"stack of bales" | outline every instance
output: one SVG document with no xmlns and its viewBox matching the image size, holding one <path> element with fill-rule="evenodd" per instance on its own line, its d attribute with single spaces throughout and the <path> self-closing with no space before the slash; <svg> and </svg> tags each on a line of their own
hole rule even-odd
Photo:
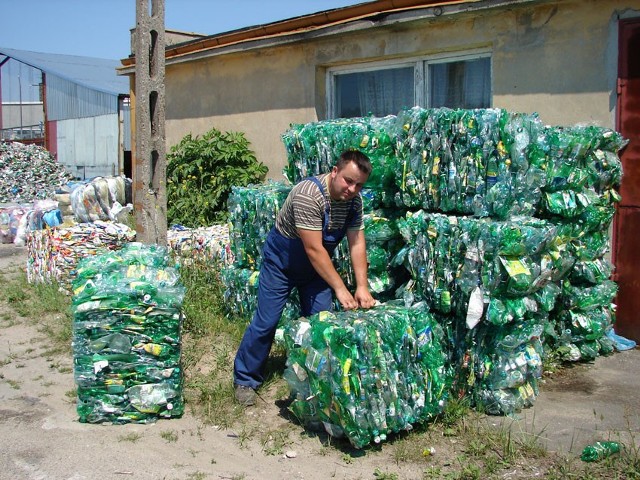
<svg viewBox="0 0 640 480">
<path fill-rule="evenodd" d="M 369 262 L 369 287 L 380 300 L 393 298 L 395 290 L 407 276 L 402 269 L 389 268 L 390 261 L 400 249 L 402 241 L 396 226 L 397 210 L 393 205 L 396 188 L 394 182 L 395 137 L 396 116 L 370 117 L 331 120 L 306 124 L 294 124 L 282 137 L 288 156 L 288 163 L 283 173 L 294 184 L 307 177 L 329 172 L 343 151 L 356 149 L 362 151 L 371 161 L 373 170 L 362 192 L 364 220 Z M 349 288 L 356 287 L 346 239 L 336 249 L 333 262 Z"/>
<path fill-rule="evenodd" d="M 459 388 L 491 413 L 510 413 L 534 402 L 544 354 L 561 348 L 573 352 L 568 358 L 589 358 L 612 350 L 604 335 L 613 323 L 611 302 L 617 288 L 607 279 L 611 269 L 607 261 L 608 235 L 621 174 L 618 152 L 625 142 L 615 131 L 597 127 L 543 127 L 537 116 L 496 109 L 461 110 L 412 108 L 399 113 L 396 117 L 345 119 L 294 126 L 282 136 L 290 159 L 284 174 L 293 182 L 328 170 L 345 148 L 358 148 L 371 157 L 374 169 L 363 195 L 377 208 L 396 207 L 390 219 L 399 217 L 397 224 L 405 243 L 387 265 L 403 264 L 410 279 L 394 292 L 408 304 L 425 301 L 443 327 L 449 365 L 457 373 Z"/>
<path fill-rule="evenodd" d="M 614 131 L 591 126 L 576 126 L 569 128 L 547 127 L 530 147 L 529 153 L 531 157 L 544 158 L 546 175 L 540 211 L 540 216 L 547 218 L 556 225 L 561 236 L 567 240 L 567 254 L 575 258 L 575 262 L 560 284 L 562 288 L 556 307 L 552 313 L 547 342 L 555 348 L 565 360 L 590 360 L 601 354 L 610 353 L 613 349 L 613 343 L 606 334 L 615 321 L 615 307 L 612 303 L 617 292 L 617 285 L 609 279 L 613 268 L 608 258 L 610 249 L 609 230 L 615 211 L 615 205 L 620 199 L 617 189 L 621 180 L 622 170 L 618 152 L 627 142 Z"/>
</svg>

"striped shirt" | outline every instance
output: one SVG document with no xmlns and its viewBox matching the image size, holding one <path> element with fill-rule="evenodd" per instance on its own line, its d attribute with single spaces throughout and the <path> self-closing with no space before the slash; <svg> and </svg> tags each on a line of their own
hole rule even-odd
<svg viewBox="0 0 640 480">
<path fill-rule="evenodd" d="M 297 229 L 322 231 L 324 214 L 326 207 L 325 197 L 329 198 L 327 181 L 330 174 L 322 174 L 317 177 L 323 185 L 325 192 L 324 197 L 316 184 L 310 180 L 303 180 L 293 187 L 282 207 L 276 219 L 276 227 L 281 234 L 288 238 L 300 238 Z M 344 225 L 353 202 L 354 214 L 348 227 L 349 230 L 362 230 L 364 227 L 362 219 L 362 198 L 358 195 L 351 200 L 347 201 L 337 201 L 330 198 L 329 230 L 341 230 Z"/>
</svg>

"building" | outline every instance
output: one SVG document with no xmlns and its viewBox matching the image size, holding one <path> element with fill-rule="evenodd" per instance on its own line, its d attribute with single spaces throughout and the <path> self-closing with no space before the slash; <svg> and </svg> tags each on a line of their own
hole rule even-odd
<svg viewBox="0 0 640 480">
<path fill-rule="evenodd" d="M 0 87 L 0 127 L 2 139 L 41 144 L 70 172 L 80 179 L 121 174 L 131 175 L 131 157 L 129 97 L 129 82 L 116 74 L 117 61 L 77 56 L 43 53 L 4 48 L 0 47 L 0 77 L 5 88 L 4 96 Z M 12 66 L 20 71 L 30 81 L 21 83 L 18 75 L 18 95 L 6 86 L 16 84 L 15 75 L 9 75 Z M 37 97 L 32 98 L 35 90 Z"/>
<path fill-rule="evenodd" d="M 498 107 L 517 112 L 537 112 L 544 123 L 555 125 L 593 124 L 616 129 L 631 140 L 623 155 L 625 174 L 621 189 L 622 199 L 614 225 L 612 255 L 620 288 L 618 321 L 629 326 L 622 332 L 640 341 L 640 322 L 631 318 L 640 308 L 640 284 L 634 271 L 639 258 L 632 243 L 621 240 L 635 238 L 640 230 L 640 170 L 640 55 L 640 0 L 480 0 L 460 1 L 378 0 L 205 37 L 167 46 L 165 79 L 167 147 L 176 144 L 187 134 L 200 135 L 214 126 L 220 130 L 245 132 L 259 160 L 268 165 L 270 178 L 281 179 L 286 156 L 281 136 L 291 124 L 372 113 L 377 116 L 393 114 L 408 106 L 469 108 Z M 135 75 L 135 57 L 123 59 L 120 74 Z"/>
</svg>

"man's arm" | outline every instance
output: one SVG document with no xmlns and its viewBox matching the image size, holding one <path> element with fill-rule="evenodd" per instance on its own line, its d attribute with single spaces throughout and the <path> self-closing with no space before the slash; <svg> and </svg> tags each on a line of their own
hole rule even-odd
<svg viewBox="0 0 640 480">
<path fill-rule="evenodd" d="M 361 308 L 370 308 L 374 306 L 375 302 L 369 291 L 367 273 L 368 269 L 368 265 L 366 253 L 366 243 L 364 234 L 364 230 L 350 230 L 346 232 L 349 245 L 351 260 L 357 287 L 355 295 L 355 299 Z"/>
<path fill-rule="evenodd" d="M 358 308 L 358 303 L 347 289 L 342 279 L 336 270 L 327 251 L 322 244 L 322 231 L 298 229 L 306 253 L 312 265 L 317 272 L 327 283 L 334 291 L 338 300 L 346 310 Z"/>
</svg>

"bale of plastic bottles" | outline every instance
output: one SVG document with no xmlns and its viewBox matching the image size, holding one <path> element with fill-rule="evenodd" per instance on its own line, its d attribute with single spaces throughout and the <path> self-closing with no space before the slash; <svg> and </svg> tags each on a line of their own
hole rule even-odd
<svg viewBox="0 0 640 480">
<path fill-rule="evenodd" d="M 511 215 L 533 215 L 539 202 L 544 172 L 541 165 L 529 161 L 525 153 L 531 139 L 536 138 L 542 126 L 536 114 L 510 113 L 503 109 L 481 109 L 469 110 L 442 108 L 428 109 L 416 107 L 399 112 L 397 120 L 396 135 L 397 140 L 395 182 L 398 188 L 395 204 L 415 209 L 504 219 Z"/>
<path fill-rule="evenodd" d="M 378 190 L 384 190 L 393 187 L 394 162 L 395 158 L 394 137 L 396 117 L 392 115 L 385 117 L 364 117 L 344 119 L 334 119 L 304 124 L 294 124 L 281 136 L 287 152 L 288 161 L 283 173 L 288 180 L 294 184 L 307 177 L 329 172 L 344 151 L 356 149 L 367 155 L 371 161 L 373 169 L 366 184 L 368 188 Z"/>
<path fill-rule="evenodd" d="M 153 422 L 159 418 L 179 417 L 184 413 L 181 351 L 182 303 L 185 291 L 180 282 L 177 270 L 170 262 L 167 248 L 131 243 L 119 251 L 82 259 L 79 264 L 77 276 L 73 283 L 72 311 L 73 315 L 73 342 L 74 376 L 77 388 L 77 412 L 81 423 L 110 422 L 116 424 Z"/>
<path fill-rule="evenodd" d="M 224 293 L 226 313 L 230 316 L 236 316 L 250 320 L 257 306 L 257 297 L 259 270 L 262 259 L 262 250 L 268 234 L 275 225 L 276 217 L 292 187 L 281 182 L 270 181 L 264 184 L 254 184 L 244 187 L 233 186 L 227 203 L 229 214 L 229 245 L 232 261 L 222 265 L 221 276 L 226 288 Z M 292 298 L 285 307 L 282 319 L 295 318 L 300 314 L 299 302 Z"/>
<path fill-rule="evenodd" d="M 284 339 L 288 352 L 287 368 L 284 374 L 294 398 L 289 408 L 303 424 L 311 428 L 324 428 L 331 436 L 347 438 L 354 447 L 359 448 L 384 441 L 390 433 L 411 430 L 415 424 L 425 422 L 442 412 L 447 399 L 449 376 L 441 344 L 445 340 L 437 322 L 423 305 L 408 307 L 398 304 L 386 303 L 367 311 L 323 312 L 291 322 L 285 328 Z"/>
<path fill-rule="evenodd" d="M 395 289 L 403 283 L 407 278 L 406 270 L 400 265 L 392 265 L 392 261 L 404 244 L 397 226 L 396 213 L 390 209 L 378 209 L 363 214 L 364 232 L 367 245 L 368 275 L 369 290 L 376 300 L 383 301 L 394 299 Z M 338 246 L 332 258 L 334 265 L 349 288 L 356 288 L 355 278 L 349 253 L 348 243 L 345 238 Z"/>
<path fill-rule="evenodd" d="M 260 272 L 256 270 L 241 268 L 226 265 L 221 268 L 221 278 L 226 288 L 224 294 L 224 301 L 226 310 L 228 315 L 250 320 L 257 308 L 257 301 Z M 281 321 L 284 322 L 298 318 L 301 313 L 300 301 L 295 288 L 284 307 Z"/>
<path fill-rule="evenodd" d="M 97 177 L 86 183 L 76 185 L 70 194 L 71 207 L 78 222 L 92 222 L 98 220 L 117 220 L 121 212 L 127 213 L 133 209 L 130 205 L 132 197 L 132 180 L 123 176 L 111 176 L 107 177 Z"/>
<path fill-rule="evenodd" d="M 234 256 L 233 264 L 239 268 L 246 268 L 259 269 L 262 256 L 262 249 L 268 234 L 275 224 L 276 217 L 292 187 L 281 182 L 270 181 L 264 184 L 254 184 L 244 187 L 233 186 L 228 199 L 230 247 Z"/>
<path fill-rule="evenodd" d="M 412 276 L 412 289 L 404 292 L 410 302 L 414 297 L 425 300 L 435 310 L 445 314 L 454 313 L 464 320 L 469 315 L 483 314 L 483 306 L 487 305 L 486 320 L 497 325 L 507 323 L 510 319 L 505 313 L 504 302 L 510 302 L 533 295 L 550 281 L 556 281 L 563 277 L 575 261 L 566 251 L 566 240 L 558 236 L 555 226 L 546 220 L 529 217 L 515 217 L 505 221 L 449 216 L 437 213 L 429 213 L 422 211 L 408 212 L 404 218 L 399 219 L 399 228 L 405 240 L 405 246 L 398 256 Z"/>
<path fill-rule="evenodd" d="M 622 169 L 618 153 L 628 141 L 610 129 L 594 126 L 544 126 L 536 114 L 516 113 L 494 108 L 470 110 L 414 107 L 384 118 L 336 119 L 293 126 L 282 136 L 289 159 L 284 174 L 293 184 L 305 177 L 329 171 L 343 150 L 359 149 L 372 159 L 373 171 L 362 193 L 365 216 L 365 236 L 372 226 L 366 222 L 367 213 L 390 221 L 374 225 L 386 231 L 398 231 L 402 237 L 400 244 L 367 237 L 372 292 L 401 299 L 405 305 L 426 304 L 444 338 L 442 351 L 452 374 L 452 388 L 489 413 L 510 414 L 534 403 L 544 356 L 555 350 L 566 360 L 589 359 L 612 351 L 612 342 L 606 338 L 615 321 L 615 284 L 609 281 L 612 266 L 607 258 L 610 250 L 608 231 L 615 211 Z M 346 244 L 340 246 L 334 261 L 348 285 L 353 286 Z M 328 412 L 339 411 L 348 401 L 338 396 Z M 338 420 L 321 419 L 332 429 L 345 430 Z M 295 408 L 305 409 L 305 403 L 294 403 Z M 365 410 L 376 411 L 370 404 Z"/>
</svg>

